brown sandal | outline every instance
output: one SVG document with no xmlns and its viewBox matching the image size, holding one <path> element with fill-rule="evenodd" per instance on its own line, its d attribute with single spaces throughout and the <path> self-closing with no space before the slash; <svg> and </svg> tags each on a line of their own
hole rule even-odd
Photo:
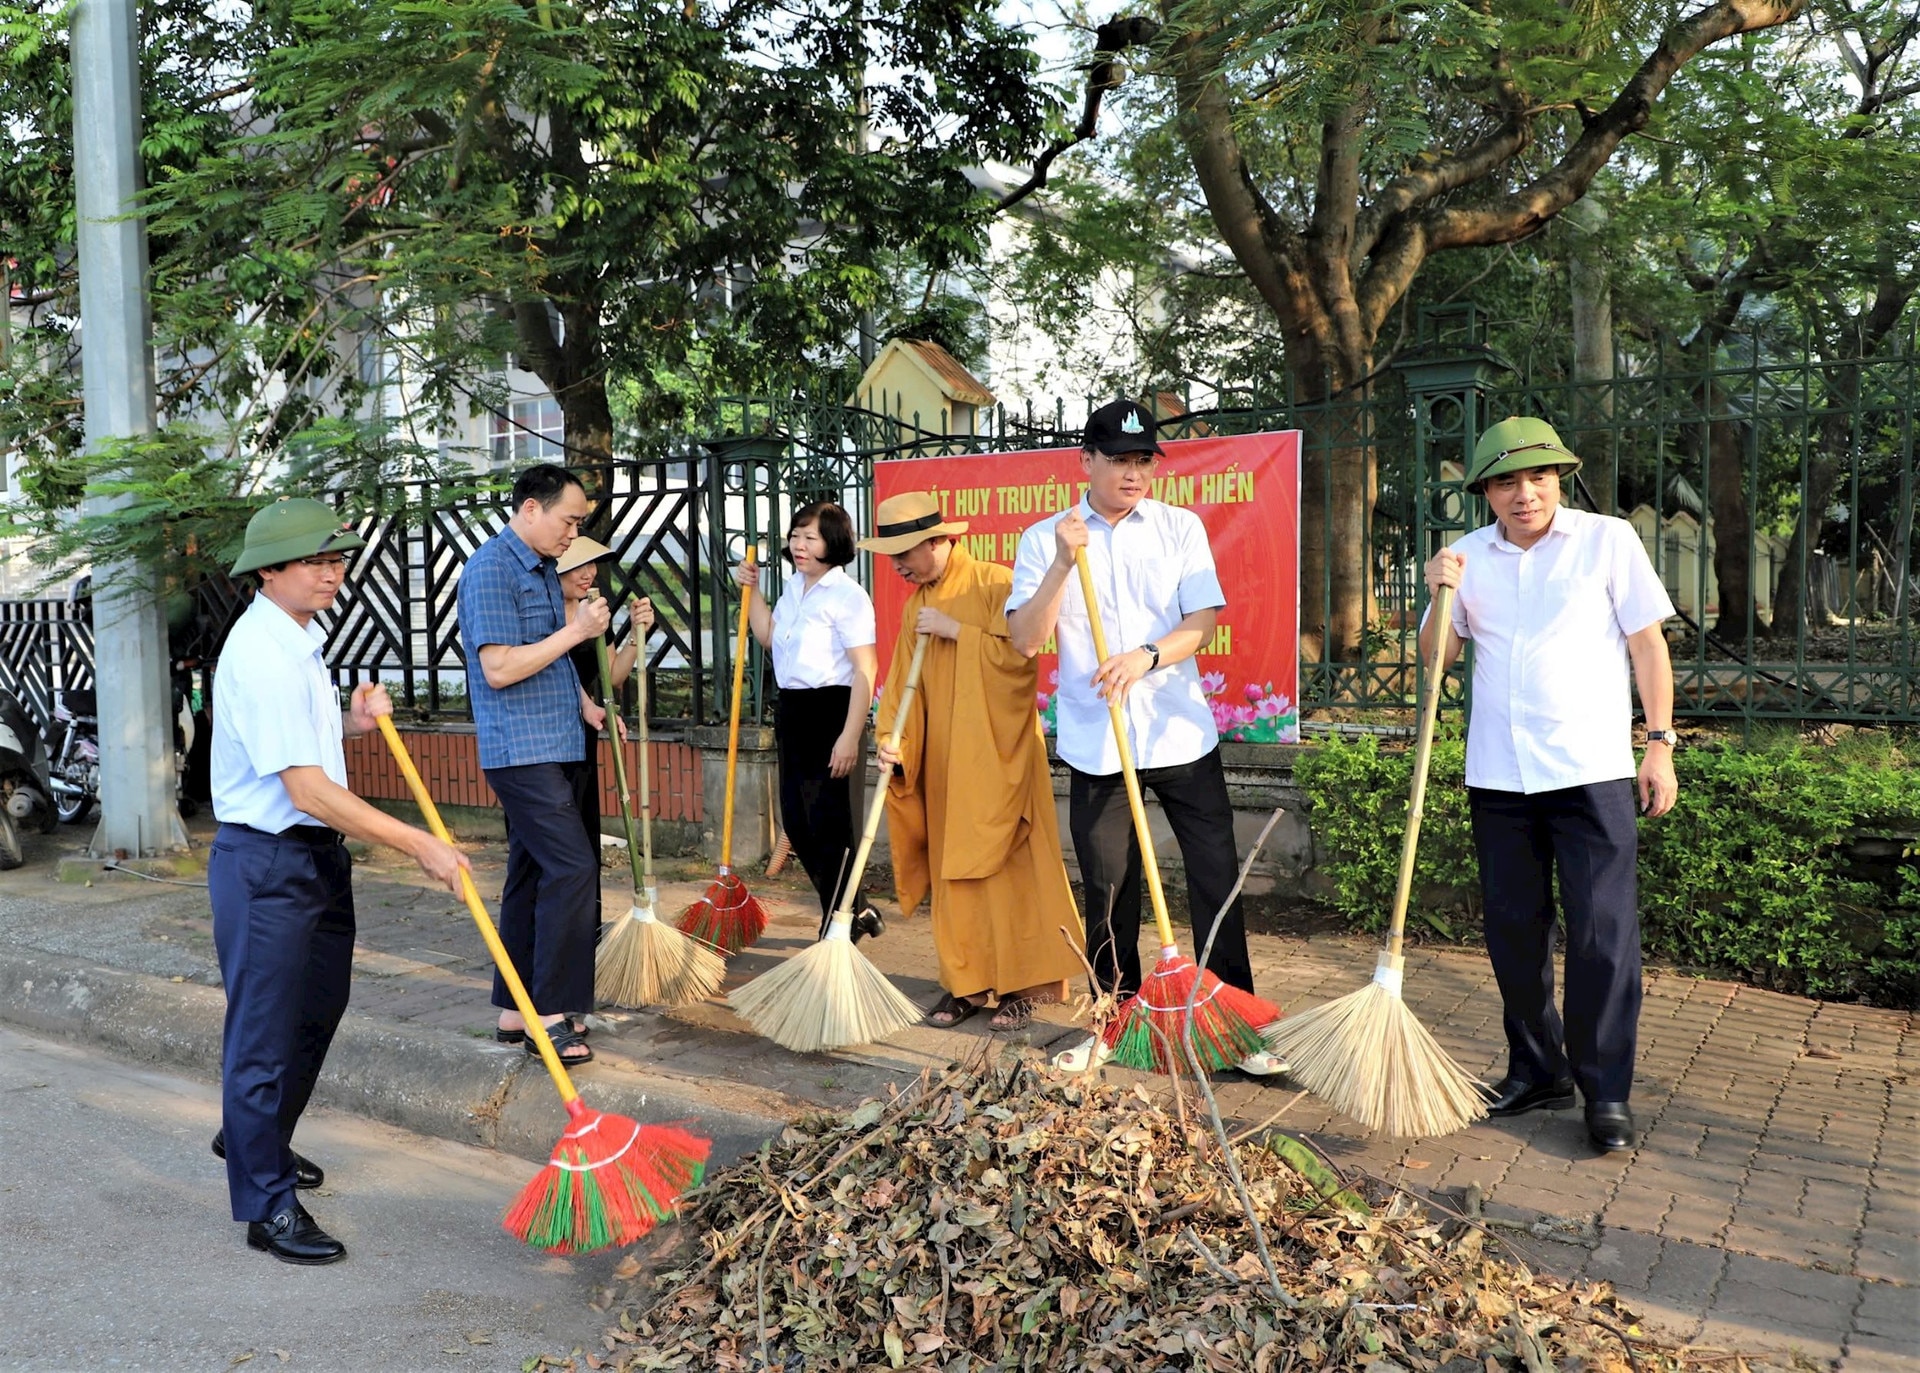
<svg viewBox="0 0 1920 1373">
<path fill-rule="evenodd" d="M 941 999 L 925 1016 L 926 1023 L 941 1028 L 951 1028 L 957 1026 L 982 1009 L 983 1003 L 973 1003 L 946 993 Z"/>
<path fill-rule="evenodd" d="M 1027 1028 L 1032 1020 L 1036 1005 L 1032 997 L 1017 996 L 1002 1000 L 990 1021 L 990 1025 L 994 1030 L 1015 1031 Z"/>
</svg>

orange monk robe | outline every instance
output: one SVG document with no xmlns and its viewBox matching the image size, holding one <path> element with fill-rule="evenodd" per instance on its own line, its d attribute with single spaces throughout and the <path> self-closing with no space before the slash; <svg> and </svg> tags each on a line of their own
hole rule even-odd
<svg viewBox="0 0 1920 1373">
<path fill-rule="evenodd" d="M 1037 665 L 1014 650 L 1004 610 L 1013 579 L 1008 568 L 977 561 L 956 543 L 941 581 L 915 590 L 906 605 L 878 718 L 881 737 L 888 737 L 898 713 L 905 667 L 912 659 L 918 611 L 930 605 L 961 623 L 958 640 L 931 637 L 917 694 L 908 710 L 900 749 L 902 770 L 889 781 L 886 802 L 896 892 L 902 912 L 910 914 L 929 893 L 942 987 L 956 997 L 1017 993 L 1083 975 L 1084 966 L 1060 933 L 1062 926 L 1079 945 L 1082 926 L 1063 861 L 1045 743 L 1036 710 Z"/>
</svg>

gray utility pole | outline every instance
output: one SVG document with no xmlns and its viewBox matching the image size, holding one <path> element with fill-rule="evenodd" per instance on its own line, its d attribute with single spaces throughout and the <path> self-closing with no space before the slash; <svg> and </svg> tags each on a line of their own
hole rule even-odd
<svg viewBox="0 0 1920 1373">
<path fill-rule="evenodd" d="M 150 435 L 156 428 L 144 222 L 129 218 L 141 180 L 138 146 L 141 108 L 137 48 L 137 0 L 77 0 L 71 22 L 83 387 L 87 449 L 96 453 L 114 441 Z M 101 820 L 89 848 L 94 857 L 143 856 L 186 847 L 175 797 L 174 736 L 166 629 L 150 568 L 115 565 L 94 568 L 93 614 L 101 758 Z M 107 500 L 89 497 L 90 514 L 113 508 Z"/>
</svg>

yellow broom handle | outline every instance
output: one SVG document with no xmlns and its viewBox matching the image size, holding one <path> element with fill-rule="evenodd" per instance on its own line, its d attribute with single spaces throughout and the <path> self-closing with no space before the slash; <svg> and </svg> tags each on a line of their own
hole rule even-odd
<svg viewBox="0 0 1920 1373">
<path fill-rule="evenodd" d="M 1108 704 L 1111 721 L 1158 934 L 1163 947 L 1173 946 L 1175 942 L 1141 792 L 1120 705 L 1110 699 Z M 1086 606 L 1097 660 L 1104 663 L 1108 656 L 1104 631 L 1089 563 L 1084 546 L 1076 550 L 1075 561 Z M 1090 905 L 1100 900 L 1097 894 L 1090 892 L 1086 895 Z"/>
<path fill-rule="evenodd" d="M 751 589 L 743 586 L 736 637 L 730 714 L 728 755 L 723 816 L 723 829 L 720 865 L 722 869 L 730 869 L 735 807 L 734 799 L 745 668 L 750 621 Z M 750 545 L 744 555 L 743 566 L 750 569 L 755 565 L 757 545 Z"/>
<path fill-rule="evenodd" d="M 888 788 L 883 779 L 875 789 L 854 861 L 848 873 L 834 917 L 851 916 L 850 905 L 853 893 L 858 889 L 875 842 Z M 917 690 L 930 635 L 922 633 L 916 636 L 916 642 L 905 680 L 892 731 L 885 746 L 897 751 L 904 734 L 906 717 Z"/>
<path fill-rule="evenodd" d="M 1425 686 L 1417 734 L 1408 818 L 1403 841 L 1396 891 L 1392 911 L 1387 952 L 1390 957 L 1398 957 L 1402 952 L 1405 925 L 1413 879 L 1417 844 L 1423 814 L 1432 743 L 1451 630 L 1451 611 L 1455 588 L 1442 585 L 1434 602 L 1433 617 L 1437 624 L 1435 655 Z"/>
<path fill-rule="evenodd" d="M 564 1103 L 572 1104 L 579 1096 L 530 998 L 467 871 L 462 869 L 461 876 L 464 899 L 525 1023 L 527 1034 L 532 1037 Z M 388 715 L 376 716 L 377 724 L 434 836 L 451 845 L 451 838 L 407 750 Z"/>
<path fill-rule="evenodd" d="M 634 675 L 637 696 L 638 756 L 641 825 L 644 859 L 642 891 L 651 891 L 654 885 L 651 825 L 651 805 L 647 686 L 646 682 L 645 639 L 636 626 L 637 641 Z"/>
<path fill-rule="evenodd" d="M 594 642 L 602 696 L 607 715 L 607 728 L 628 851 L 630 869 L 636 888 L 641 886 L 641 867 L 631 794 L 628 783 L 623 744 L 618 723 L 618 707 L 611 680 L 610 656 L 604 637 L 596 637 Z M 595 828 L 597 832 L 599 817 L 595 816 Z M 595 858 L 597 867 L 599 856 L 597 852 Z"/>
</svg>

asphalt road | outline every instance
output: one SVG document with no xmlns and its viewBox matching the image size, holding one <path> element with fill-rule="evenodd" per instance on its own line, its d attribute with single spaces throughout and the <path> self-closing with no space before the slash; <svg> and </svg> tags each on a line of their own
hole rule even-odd
<svg viewBox="0 0 1920 1373">
<path fill-rule="evenodd" d="M 533 1353 L 561 1353 L 594 1339 L 603 1322 L 586 1303 L 620 1256 L 561 1258 L 525 1248 L 499 1228 L 501 1211 L 535 1170 L 526 1162 L 334 1113 L 308 1112 L 294 1143 L 329 1172 L 326 1187 L 303 1195 L 316 1218 L 349 1247 L 346 1261 L 320 1269 L 288 1266 L 245 1246 L 244 1227 L 230 1221 L 223 1166 L 208 1151 L 220 1114 L 216 1087 L 122 1065 L 79 1048 L 0 1029 L 0 1370 L 155 1369 L 171 1373 L 242 1368 L 248 1373 L 396 1370 L 516 1370 Z"/>
</svg>

